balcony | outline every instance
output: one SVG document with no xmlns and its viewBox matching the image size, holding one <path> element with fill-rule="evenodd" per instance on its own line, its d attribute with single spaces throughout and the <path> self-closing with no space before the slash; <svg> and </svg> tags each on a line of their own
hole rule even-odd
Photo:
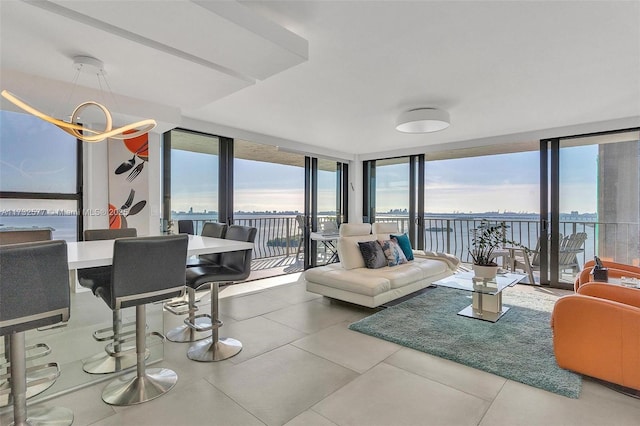
<svg viewBox="0 0 640 426">
<path fill-rule="evenodd" d="M 303 235 L 294 217 L 275 216 L 271 217 L 241 218 L 235 219 L 234 224 L 256 227 L 258 230 L 255 243 L 252 279 L 264 278 L 270 276 L 303 271 L 303 252 L 298 253 L 298 245 Z M 562 221 L 560 225 L 560 234 L 566 235 L 584 232 L 588 235 L 583 248 L 577 255 L 580 266 L 596 254 L 605 259 L 613 259 L 625 263 L 633 264 L 640 261 L 631 248 L 633 237 L 638 235 L 638 224 L 630 223 L 613 223 L 590 221 Z M 425 216 L 425 250 L 451 253 L 461 259 L 463 263 L 472 263 L 468 252 L 472 239 L 472 230 L 480 226 L 482 218 L 450 218 Z M 506 228 L 506 238 L 534 250 L 540 237 L 540 224 L 538 219 L 488 219 L 492 223 L 503 223 Z M 376 218 L 380 222 L 396 222 L 401 233 L 408 231 L 408 218 L 401 216 L 385 216 Z M 575 277 L 570 269 L 561 270 L 561 280 L 571 283 Z M 195 230 L 198 234 L 206 220 L 194 220 Z M 317 262 L 321 264 L 327 259 L 320 246 Z M 538 276 L 538 271 L 533 272 Z"/>
</svg>

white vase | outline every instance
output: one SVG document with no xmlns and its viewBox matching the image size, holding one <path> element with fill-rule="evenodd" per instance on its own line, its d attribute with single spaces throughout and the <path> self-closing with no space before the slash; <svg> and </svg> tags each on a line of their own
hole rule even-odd
<svg viewBox="0 0 640 426">
<path fill-rule="evenodd" d="M 492 266 L 476 265 L 472 265 L 475 277 L 479 278 L 488 279 L 492 279 L 496 277 L 498 269 L 498 266 Z"/>
</svg>

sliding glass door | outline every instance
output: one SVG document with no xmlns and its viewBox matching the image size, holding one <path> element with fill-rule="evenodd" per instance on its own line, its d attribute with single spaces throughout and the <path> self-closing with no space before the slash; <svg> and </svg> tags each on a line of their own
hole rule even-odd
<svg viewBox="0 0 640 426">
<path fill-rule="evenodd" d="M 377 222 L 397 222 L 399 232 L 408 234 L 413 246 L 422 250 L 424 242 L 424 155 L 415 155 L 413 156 L 367 161 L 364 165 L 365 173 L 364 221 L 372 223 Z"/>
<path fill-rule="evenodd" d="M 547 249 L 549 256 L 549 283 L 561 287 L 571 287 L 577 273 L 587 261 L 597 256 L 603 259 L 640 266 L 640 132 L 635 129 L 553 139 L 543 142 L 543 148 L 549 151 L 549 205 L 550 237 Z"/>
<path fill-rule="evenodd" d="M 290 152 L 270 145 L 177 129 L 165 134 L 163 151 L 164 159 L 164 197 L 163 216 L 166 220 L 164 226 L 182 219 L 193 220 L 195 232 L 199 234 L 205 221 L 215 221 L 257 227 L 253 270 L 281 268 L 285 272 L 297 272 L 309 267 L 335 260 L 330 243 L 311 239 L 311 233 L 335 227 L 347 219 L 346 200 L 347 164 L 333 160 L 313 158 L 297 152 Z"/>
</svg>

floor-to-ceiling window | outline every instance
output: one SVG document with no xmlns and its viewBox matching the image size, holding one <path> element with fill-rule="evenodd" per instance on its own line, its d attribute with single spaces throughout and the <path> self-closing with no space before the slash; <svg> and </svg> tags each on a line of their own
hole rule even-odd
<svg viewBox="0 0 640 426">
<path fill-rule="evenodd" d="M 170 216 L 164 215 L 174 221 L 185 219 L 194 221 L 196 234 L 200 230 L 204 221 L 218 221 L 219 217 L 219 138 L 215 136 L 182 130 L 173 130 L 169 132 L 170 142 L 170 149 L 165 150 L 165 175 L 165 182 L 169 185 L 168 200 Z"/>
<path fill-rule="evenodd" d="M 415 248 L 423 248 L 424 208 L 424 155 L 411 155 L 413 156 L 382 159 L 371 161 L 366 161 L 364 165 L 364 204 L 363 209 L 365 222 L 397 222 L 398 232 L 407 233 Z"/>
<path fill-rule="evenodd" d="M 550 151 L 549 172 L 550 177 L 549 192 L 551 241 L 556 243 L 550 245 L 549 269 L 551 285 L 572 285 L 575 274 L 585 262 L 595 256 L 622 263 L 640 265 L 640 132 L 636 129 L 551 139 L 542 145 Z"/>
<path fill-rule="evenodd" d="M 479 226 L 482 220 L 505 224 L 506 239 L 516 241 L 534 250 L 540 235 L 539 223 L 540 183 L 537 144 L 522 144 L 520 152 L 499 153 L 499 149 L 479 149 L 472 151 L 453 151 L 437 153 L 427 155 L 425 195 L 425 249 L 453 253 L 464 262 L 470 262 L 469 249 L 473 230 Z"/>
<path fill-rule="evenodd" d="M 288 262 L 302 261 L 303 252 L 301 242 L 303 231 L 298 216 L 303 214 L 305 198 L 304 188 L 305 176 L 305 157 L 300 154 L 281 151 L 277 147 L 236 139 L 234 143 L 234 186 L 233 190 L 234 210 L 234 222 L 258 228 L 254 253 L 256 258 L 266 258 L 286 257 Z"/>
<path fill-rule="evenodd" d="M 107 214 L 107 212 L 84 212 L 82 208 L 82 144 L 78 140 L 48 123 L 31 115 L 7 111 L 0 111 L 0 229 L 51 228 L 54 239 L 62 239 L 75 242 L 82 230 L 83 214 Z"/>
<path fill-rule="evenodd" d="M 325 245 L 310 241 L 310 233 L 318 230 L 318 223 L 331 221 L 337 225 L 347 219 L 346 199 L 347 165 L 339 161 L 314 158 L 268 145 L 242 140 L 210 135 L 176 128 L 164 136 L 163 217 L 175 227 L 176 220 L 189 219 L 194 222 L 196 234 L 200 232 L 205 221 L 215 221 L 252 226 L 258 228 L 254 253 L 254 270 L 261 268 L 265 269 L 284 268 L 286 272 L 293 272 L 328 261 L 332 258 Z"/>
</svg>

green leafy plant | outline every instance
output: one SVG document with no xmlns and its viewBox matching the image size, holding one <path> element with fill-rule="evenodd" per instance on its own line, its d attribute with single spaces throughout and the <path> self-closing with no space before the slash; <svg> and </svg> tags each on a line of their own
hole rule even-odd
<svg viewBox="0 0 640 426">
<path fill-rule="evenodd" d="M 502 223 L 493 225 L 488 220 L 482 220 L 481 225 L 475 230 L 472 240 L 471 248 L 469 252 L 473 260 L 473 264 L 483 266 L 498 266 L 493 257 L 494 251 L 506 245 L 521 247 L 528 251 L 528 249 L 517 242 L 506 239 L 506 226 Z"/>
</svg>

